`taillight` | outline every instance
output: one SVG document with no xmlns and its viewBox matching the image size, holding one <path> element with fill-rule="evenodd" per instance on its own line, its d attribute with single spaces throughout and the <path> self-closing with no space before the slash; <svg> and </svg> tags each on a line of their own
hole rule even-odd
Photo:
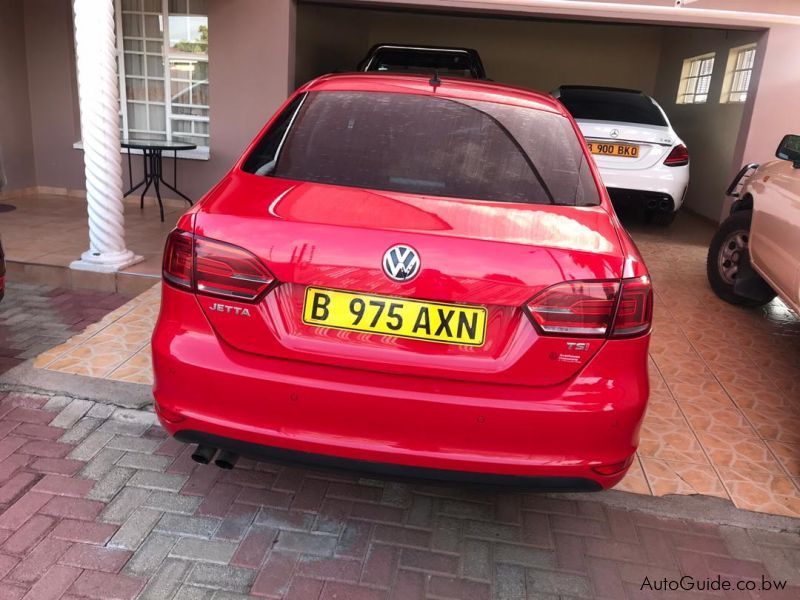
<svg viewBox="0 0 800 600">
<path fill-rule="evenodd" d="M 164 253 L 163 276 L 167 282 L 184 289 L 189 289 L 202 294 L 217 296 L 248 302 L 256 301 L 274 283 L 274 278 L 258 258 L 246 250 L 230 244 L 194 235 L 188 232 L 176 230 L 169 235 Z"/>
<path fill-rule="evenodd" d="M 179 230 L 173 230 L 168 237 L 163 258 L 162 273 L 165 280 L 177 287 L 188 289 L 192 289 L 192 273 L 193 237 L 191 233 Z"/>
<path fill-rule="evenodd" d="M 633 337 L 649 330 L 652 319 L 652 291 L 649 276 L 643 276 L 618 282 L 600 281 L 578 281 L 561 283 L 548 288 L 532 299 L 526 306 L 529 315 L 541 333 L 548 335 L 601 338 L 609 336 L 615 338 Z"/>
<path fill-rule="evenodd" d="M 663 163 L 671 167 L 684 166 L 689 164 L 689 152 L 685 145 L 681 144 L 674 147 Z"/>
<path fill-rule="evenodd" d="M 229 244 L 200 237 L 195 238 L 195 265 L 194 274 L 196 291 L 200 293 L 231 298 L 246 301 L 255 301 L 274 281 L 273 277 L 256 257 L 246 250 Z"/>
<path fill-rule="evenodd" d="M 636 336 L 649 330 L 652 321 L 653 301 L 652 286 L 649 276 L 643 276 L 636 278 L 623 280 L 620 300 L 615 319 L 611 337 L 615 338 Z"/>
<path fill-rule="evenodd" d="M 615 306 L 619 283 L 615 282 L 582 282 L 578 281 L 559 284 L 546 289 L 532 300 L 527 307 L 530 315 L 543 333 L 561 335 L 604 337 L 609 330 Z"/>
</svg>

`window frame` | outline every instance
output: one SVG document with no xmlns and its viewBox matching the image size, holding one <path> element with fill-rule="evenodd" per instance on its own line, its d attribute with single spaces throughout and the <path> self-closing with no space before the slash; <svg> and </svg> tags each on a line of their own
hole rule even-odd
<svg viewBox="0 0 800 600">
<path fill-rule="evenodd" d="M 746 102 L 748 98 L 757 55 L 757 43 L 750 43 L 744 45 L 735 47 L 730 49 L 726 65 L 725 77 L 720 102 L 724 104 L 741 104 Z M 734 89 L 734 85 L 737 80 L 737 75 L 741 73 L 750 73 L 746 80 L 747 84 L 744 89 Z M 752 60 L 749 66 L 738 68 L 740 58 L 746 53 L 752 52 Z"/>
<path fill-rule="evenodd" d="M 707 104 L 711 89 L 713 79 L 716 56 L 716 52 L 711 52 L 704 54 L 695 56 L 684 59 L 680 78 L 676 100 L 676 104 Z M 698 84 L 707 78 L 708 80 L 708 90 L 703 94 L 697 92 Z M 709 73 L 703 74 L 703 66 L 710 61 L 711 64 Z M 693 75 L 693 67 L 697 64 L 697 72 Z M 698 96 L 703 97 L 699 100 Z"/>
<path fill-rule="evenodd" d="M 170 142 L 173 138 L 172 125 L 174 121 L 202 122 L 209 124 L 209 134 L 201 134 L 193 132 L 185 134 L 188 137 L 198 137 L 206 139 L 206 145 L 197 144 L 196 150 L 178 152 L 179 157 L 205 159 L 210 157 L 210 105 L 196 105 L 209 110 L 209 116 L 187 115 L 173 113 L 173 105 L 182 103 L 173 103 L 170 61 L 171 60 L 169 18 L 169 0 L 161 0 L 161 12 L 143 10 L 135 14 L 153 15 L 161 18 L 162 26 L 162 52 L 164 101 L 165 121 L 165 139 Z M 122 22 L 122 0 L 114 0 L 117 56 L 117 67 L 122 139 L 131 137 L 128 114 L 128 103 L 126 82 L 124 38 Z M 150 100 L 132 101 L 146 106 L 148 125 L 149 121 Z M 147 37 L 128 39 L 141 39 L 143 46 L 147 45 Z M 210 64 L 210 56 L 207 49 L 205 56 L 206 63 Z M 136 138 L 136 131 L 132 136 Z M 145 62 L 147 55 L 145 50 Z M 153 134 L 159 132 L 147 132 Z M 179 133 L 177 137 L 182 137 Z"/>
<path fill-rule="evenodd" d="M 608 122 L 630 123 L 638 125 L 649 126 L 669 127 L 670 123 L 662 108 L 653 98 L 641 92 L 599 88 L 572 86 L 562 86 L 558 91 L 558 97 L 570 114 L 577 120 Z M 586 116 L 587 113 L 581 114 L 576 114 L 576 101 L 579 103 L 599 105 L 605 101 L 606 105 L 613 104 L 612 100 L 631 111 L 638 108 L 624 96 L 629 96 L 638 100 L 645 99 L 642 108 L 648 110 L 652 108 L 654 112 L 647 117 L 658 117 L 658 119 L 610 118 L 609 114 L 602 115 L 596 113 Z"/>
</svg>

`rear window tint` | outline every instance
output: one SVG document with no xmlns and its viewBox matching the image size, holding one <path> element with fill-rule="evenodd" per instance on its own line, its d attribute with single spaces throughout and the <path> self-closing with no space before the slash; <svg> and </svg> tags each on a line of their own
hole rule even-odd
<svg viewBox="0 0 800 600">
<path fill-rule="evenodd" d="M 539 204 L 589 205 L 599 203 L 598 191 L 577 136 L 568 120 L 562 116 L 542 111 L 487 102 L 456 100 L 433 96 L 369 92 L 313 92 L 307 94 L 288 118 L 283 114 L 260 141 L 245 162 L 244 169 L 252 173 L 296 180 L 424 195 Z M 291 122 L 288 131 L 276 124 Z"/>
<path fill-rule="evenodd" d="M 664 126 L 668 125 L 661 111 L 651 98 L 642 94 L 618 91 L 583 89 L 566 89 L 561 92 L 560 100 L 570 112 L 575 119 L 599 120 L 641 124 L 645 125 Z"/>
</svg>

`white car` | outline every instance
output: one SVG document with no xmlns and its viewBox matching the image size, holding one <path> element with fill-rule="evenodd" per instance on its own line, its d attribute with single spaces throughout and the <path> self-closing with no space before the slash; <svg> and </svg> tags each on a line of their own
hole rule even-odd
<svg viewBox="0 0 800 600">
<path fill-rule="evenodd" d="M 663 109 L 651 98 L 640 91 L 605 87 L 579 86 L 561 86 L 551 93 L 565 105 L 575 119 L 585 137 L 612 200 L 616 206 L 631 206 L 644 209 L 647 220 L 663 225 L 669 225 L 683 203 L 689 182 L 689 154 L 686 146 L 673 129 Z"/>
</svg>

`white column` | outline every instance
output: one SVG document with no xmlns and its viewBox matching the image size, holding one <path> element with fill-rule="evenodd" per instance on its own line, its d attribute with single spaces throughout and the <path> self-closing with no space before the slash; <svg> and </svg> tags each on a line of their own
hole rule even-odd
<svg viewBox="0 0 800 600">
<path fill-rule="evenodd" d="M 114 7 L 113 0 L 73 0 L 80 114 L 84 154 L 89 230 L 89 249 L 70 265 L 72 269 L 106 272 L 114 272 L 144 259 L 127 249 L 125 243 L 119 120 L 119 94 L 117 78 Z"/>
</svg>

